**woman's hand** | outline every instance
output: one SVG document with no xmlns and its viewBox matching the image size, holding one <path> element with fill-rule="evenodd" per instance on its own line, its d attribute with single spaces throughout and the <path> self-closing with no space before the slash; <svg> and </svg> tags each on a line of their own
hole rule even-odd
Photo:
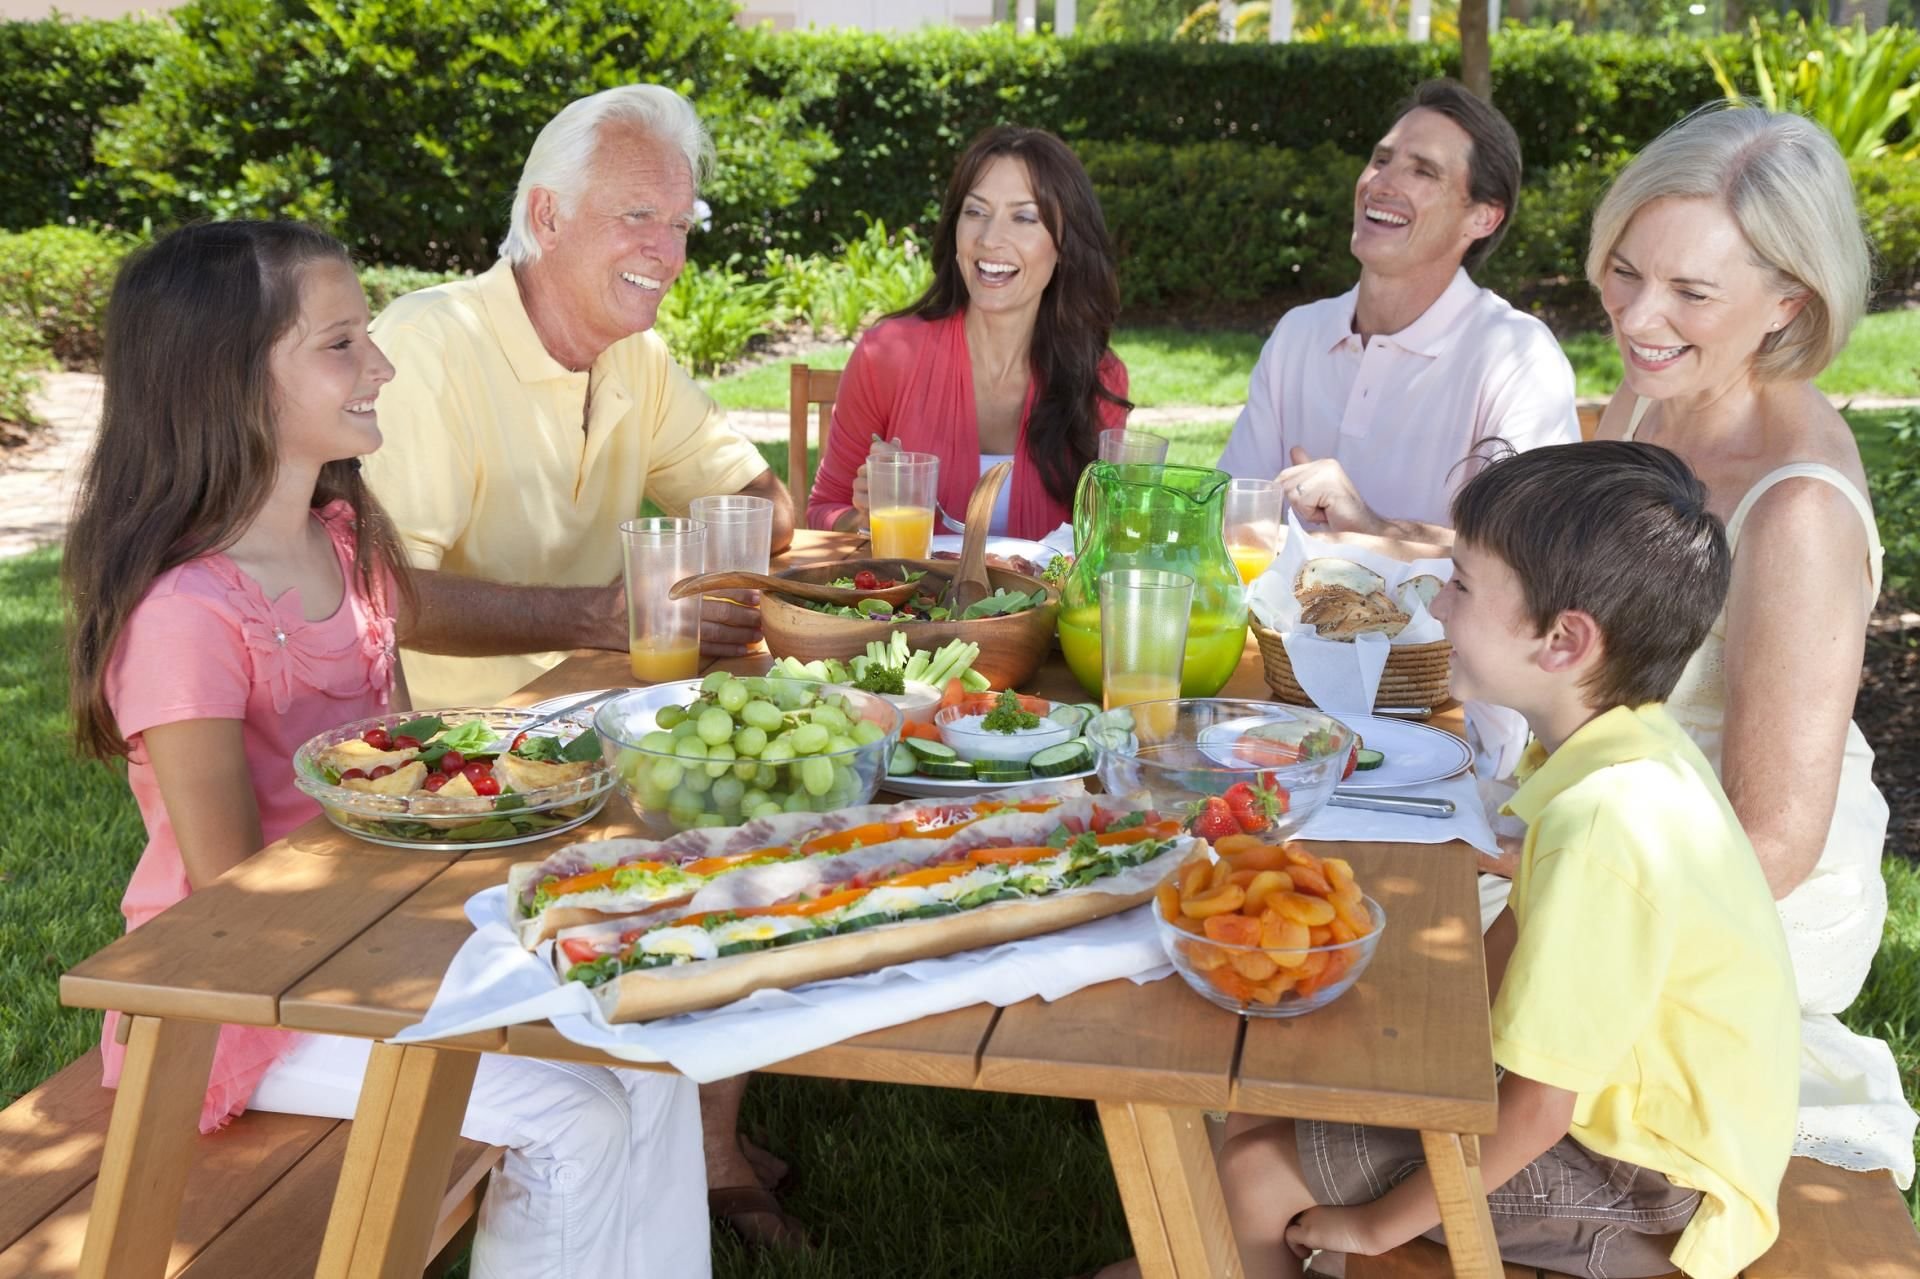
<svg viewBox="0 0 1920 1279">
<path fill-rule="evenodd" d="M 1314 459 L 1302 448 L 1294 447 L 1289 454 L 1293 465 L 1281 471 L 1276 481 L 1303 523 L 1310 527 L 1324 527 L 1334 532 L 1385 535 L 1385 523 L 1363 500 L 1339 461 L 1335 459 Z"/>
<path fill-rule="evenodd" d="M 853 521 L 844 527 L 850 529 L 858 529 L 866 526 L 871 503 L 867 462 L 863 462 L 856 472 L 852 484 L 850 501 L 854 508 Z M 875 456 L 897 453 L 901 450 L 898 441 L 875 438 L 872 442 L 867 456 L 869 460 Z"/>
</svg>

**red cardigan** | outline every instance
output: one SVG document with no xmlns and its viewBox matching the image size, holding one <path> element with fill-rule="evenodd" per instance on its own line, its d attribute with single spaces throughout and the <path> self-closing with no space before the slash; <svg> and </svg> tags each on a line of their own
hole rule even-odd
<svg viewBox="0 0 1920 1279">
<path fill-rule="evenodd" d="M 980 474 L 978 422 L 962 311 L 937 321 L 902 316 L 881 322 L 861 337 L 844 372 L 832 414 L 832 427 L 808 503 L 808 525 L 826 530 L 849 509 L 854 475 L 866 459 L 873 435 L 898 442 L 904 450 L 937 454 L 939 458 L 938 501 L 949 514 L 961 519 Z M 1048 493 L 1027 448 L 1026 429 L 1035 397 L 1030 385 L 1015 451 L 1006 534 L 1036 540 L 1072 519 L 1070 504 L 1057 501 Z M 1125 365 L 1109 351 L 1098 370 L 1102 385 L 1124 399 L 1128 384 Z M 1123 426 L 1128 409 L 1102 400 L 1097 410 L 1102 428 Z"/>
</svg>

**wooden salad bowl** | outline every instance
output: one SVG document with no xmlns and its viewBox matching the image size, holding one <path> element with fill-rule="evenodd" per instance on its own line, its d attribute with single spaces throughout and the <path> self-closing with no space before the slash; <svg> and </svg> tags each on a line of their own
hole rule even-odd
<svg viewBox="0 0 1920 1279">
<path fill-rule="evenodd" d="M 986 574 L 992 587 L 1030 592 L 1043 589 L 1048 593 L 1044 603 L 1012 615 L 961 621 L 925 621 L 894 623 L 824 614 L 770 591 L 762 593 L 760 608 L 764 635 L 771 655 L 806 661 L 832 657 L 843 661 L 864 651 L 868 642 L 885 639 L 895 630 L 901 630 L 915 649 L 933 650 L 957 638 L 981 647 L 972 667 L 998 688 L 1015 687 L 1032 678 L 1043 664 L 1055 638 L 1059 591 L 1041 580 L 1004 569 L 989 567 Z M 910 561 L 865 559 L 788 569 L 777 576 L 821 584 L 871 568 L 879 576 L 898 576 L 902 568 L 923 570 L 945 582 L 956 568 L 952 561 L 933 560 Z"/>
</svg>

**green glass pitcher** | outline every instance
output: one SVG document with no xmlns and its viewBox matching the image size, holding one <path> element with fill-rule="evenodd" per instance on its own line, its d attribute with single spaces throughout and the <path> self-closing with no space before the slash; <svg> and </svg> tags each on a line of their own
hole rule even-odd
<svg viewBox="0 0 1920 1279">
<path fill-rule="evenodd" d="M 1187 574 L 1196 580 L 1180 685 L 1182 697 L 1212 697 L 1230 680 L 1242 656 L 1247 628 L 1246 590 L 1225 545 L 1223 530 L 1225 497 L 1232 477 L 1221 470 L 1174 465 L 1116 464 L 1096 460 L 1082 474 L 1074 504 L 1075 564 L 1063 589 L 1057 625 L 1063 654 L 1074 675 L 1091 695 L 1100 696 L 1102 685 L 1099 576 L 1108 569 L 1159 568 Z"/>
</svg>

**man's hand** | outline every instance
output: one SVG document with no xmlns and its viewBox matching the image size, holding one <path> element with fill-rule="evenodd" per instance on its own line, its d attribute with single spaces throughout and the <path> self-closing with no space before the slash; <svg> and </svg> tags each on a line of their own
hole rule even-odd
<svg viewBox="0 0 1920 1279">
<path fill-rule="evenodd" d="M 761 617 L 758 607 L 760 592 L 748 590 L 735 590 L 706 596 L 702 598 L 701 651 L 704 657 L 723 658 L 743 656 L 761 639 Z"/>
<path fill-rule="evenodd" d="M 1280 472 L 1276 481 L 1304 525 L 1323 526 L 1335 532 L 1379 535 L 1384 532 L 1384 522 L 1363 500 L 1339 461 L 1335 459 L 1314 459 L 1301 447 L 1290 450 L 1291 466 Z"/>
<path fill-rule="evenodd" d="M 1354 1206 L 1313 1206 L 1294 1218 L 1285 1231 L 1285 1242 L 1296 1257 L 1304 1259 L 1317 1250 L 1369 1256 L 1385 1251 L 1377 1242 L 1368 1205 Z"/>
</svg>

